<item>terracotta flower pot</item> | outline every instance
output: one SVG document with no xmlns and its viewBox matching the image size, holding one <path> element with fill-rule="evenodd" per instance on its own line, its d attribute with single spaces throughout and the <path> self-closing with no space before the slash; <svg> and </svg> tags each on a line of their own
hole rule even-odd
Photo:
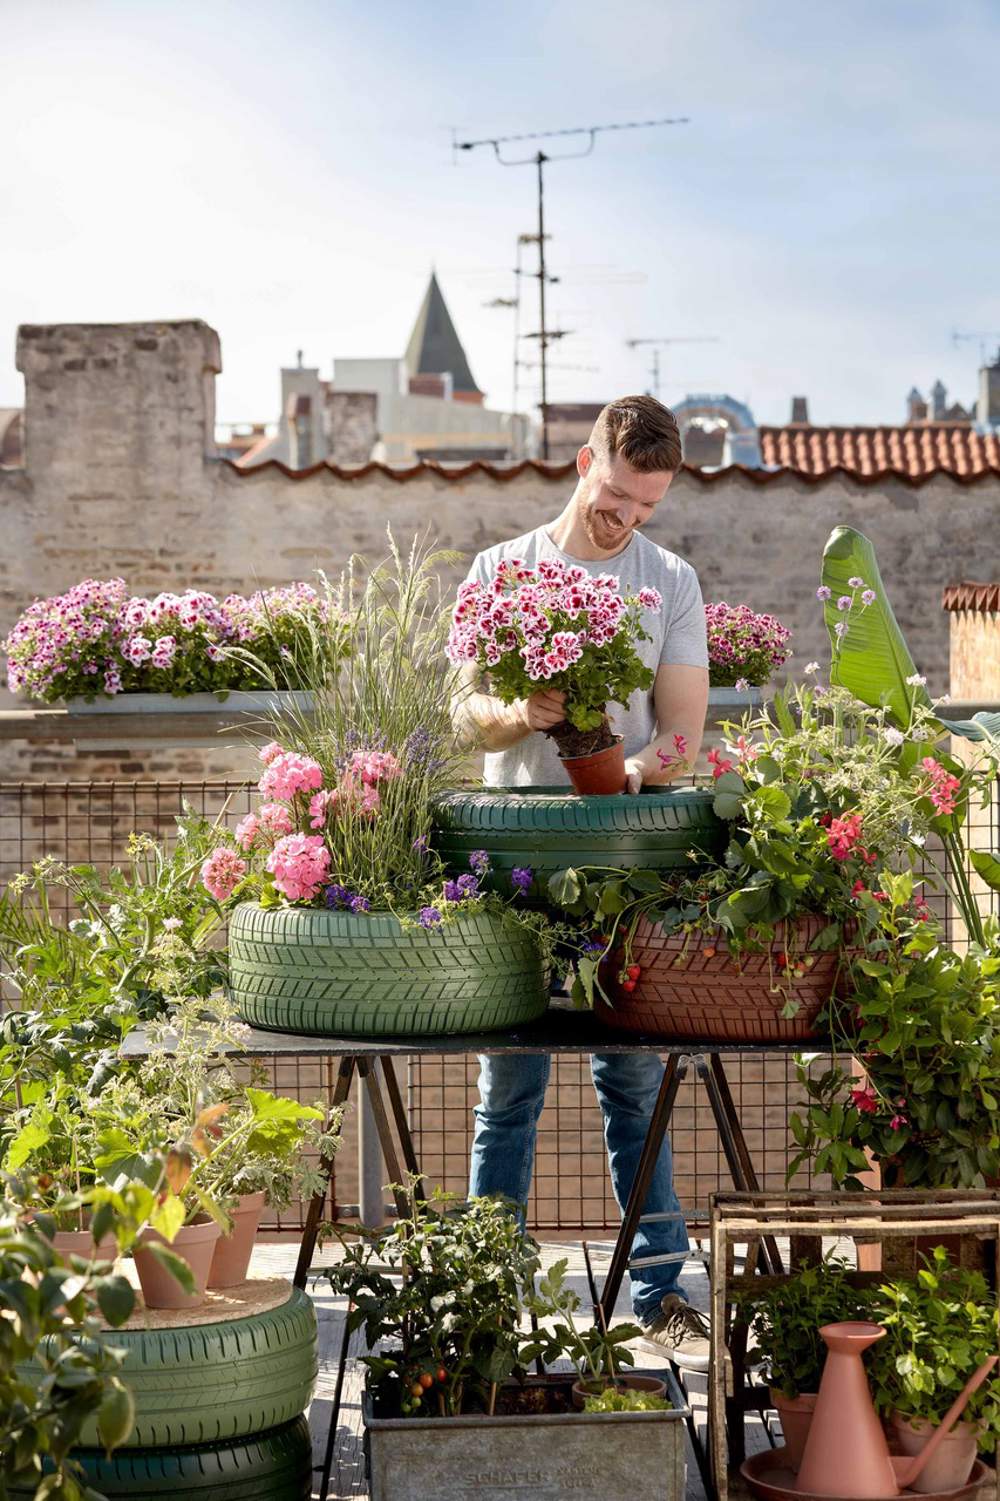
<svg viewBox="0 0 1000 1501">
<path fill-rule="evenodd" d="M 114 1261 L 118 1254 L 117 1242 L 113 1235 L 106 1235 L 96 1246 L 89 1228 L 75 1230 L 58 1230 L 53 1234 L 52 1244 L 57 1253 L 65 1259 L 72 1255 L 89 1259 L 94 1258 L 101 1261 Z"/>
<path fill-rule="evenodd" d="M 794 1398 L 787 1398 L 778 1390 L 770 1388 L 770 1399 L 780 1418 L 788 1465 L 793 1471 L 797 1471 L 801 1463 L 817 1400 L 818 1393 L 802 1393 Z"/>
<path fill-rule="evenodd" d="M 624 791 L 627 783 L 622 737 L 616 737 L 615 743 L 609 747 L 588 755 L 560 758 L 575 791 L 582 795 L 600 795 L 619 794 Z"/>
<path fill-rule="evenodd" d="M 959 1422 L 952 1431 L 944 1438 L 920 1475 L 910 1482 L 909 1489 L 922 1494 L 932 1494 L 959 1488 L 969 1480 L 977 1455 L 980 1425 L 969 1422 Z M 938 1425 L 919 1419 L 908 1419 L 897 1412 L 892 1415 L 891 1422 L 892 1432 L 902 1452 L 909 1457 L 919 1455 Z"/>
<path fill-rule="evenodd" d="M 654 1377 L 631 1374 L 620 1374 L 615 1383 L 616 1387 L 642 1392 L 662 1399 L 666 1398 L 666 1387 L 664 1382 Z M 572 1390 L 573 1405 L 576 1410 L 583 1411 L 586 1398 L 592 1395 L 599 1395 L 610 1383 L 604 1380 L 579 1380 L 574 1383 Z"/>
<path fill-rule="evenodd" d="M 168 1243 L 156 1230 L 146 1229 L 132 1252 L 145 1304 L 149 1308 L 192 1308 L 198 1306 L 203 1300 L 216 1243 L 220 1235 L 220 1228 L 212 1219 L 183 1226 L 173 1241 Z M 188 1294 L 145 1244 L 151 1240 L 166 1244 L 189 1264 L 196 1285 L 196 1293 Z"/>
<path fill-rule="evenodd" d="M 266 1195 L 263 1191 L 243 1196 L 232 1216 L 233 1228 L 229 1235 L 221 1235 L 214 1247 L 207 1287 L 215 1289 L 233 1287 L 245 1281 L 257 1231 L 266 1201 Z"/>
</svg>

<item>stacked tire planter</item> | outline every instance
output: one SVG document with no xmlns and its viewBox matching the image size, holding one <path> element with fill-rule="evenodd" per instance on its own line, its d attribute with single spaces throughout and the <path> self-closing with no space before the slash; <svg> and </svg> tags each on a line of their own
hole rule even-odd
<svg viewBox="0 0 1000 1501">
<path fill-rule="evenodd" d="M 436 928 L 421 928 L 413 918 L 405 924 L 390 913 L 359 914 L 308 908 L 267 909 L 247 902 L 233 910 L 229 927 L 230 989 L 241 1018 L 255 1027 L 299 1034 L 352 1037 L 444 1035 L 501 1029 L 537 1019 L 547 1006 L 548 979 L 537 938 L 520 925 L 491 912 L 465 913 Z"/>
<path fill-rule="evenodd" d="M 135 1425 L 127 1444 L 108 1457 L 100 1446 L 93 1420 L 82 1431 L 83 1446 L 73 1454 L 82 1465 L 89 1484 L 110 1498 L 192 1497 L 204 1501 L 307 1501 L 311 1494 L 312 1463 L 309 1430 L 303 1414 L 311 1398 L 318 1365 L 316 1319 L 309 1296 L 279 1279 L 247 1282 L 231 1293 L 212 1295 L 198 1310 L 152 1313 L 139 1310 L 125 1327 L 107 1332 L 108 1343 L 127 1352 L 120 1374 L 135 1401 Z M 11 1491 L 20 1501 L 30 1493 Z"/>
<path fill-rule="evenodd" d="M 470 853 L 485 848 L 492 864 L 491 885 L 505 896 L 511 893 L 511 871 L 517 867 L 531 867 L 535 879 L 529 896 L 537 903 L 544 902 L 548 878 L 559 869 L 588 866 L 656 870 L 692 868 L 691 851 L 702 851 L 707 858 L 722 856 L 728 838 L 727 827 L 713 812 L 713 794 L 707 790 L 688 788 L 648 790 L 638 794 L 580 797 L 565 787 L 537 787 L 460 791 L 443 797 L 435 812 L 435 846 L 453 871 L 467 870 Z"/>
</svg>

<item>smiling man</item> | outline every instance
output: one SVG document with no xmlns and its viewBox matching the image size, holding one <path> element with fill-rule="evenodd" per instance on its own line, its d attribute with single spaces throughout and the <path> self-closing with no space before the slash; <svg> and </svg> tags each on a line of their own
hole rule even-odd
<svg viewBox="0 0 1000 1501">
<path fill-rule="evenodd" d="M 655 675 L 652 691 L 637 691 L 626 707 L 608 705 L 613 729 L 623 736 L 630 792 L 666 782 L 686 768 L 677 758 L 677 743 L 684 744 L 686 764 L 694 764 L 703 735 L 708 689 L 705 615 L 698 580 L 692 565 L 646 538 L 639 529 L 657 513 L 683 460 L 679 432 L 673 413 L 650 396 L 626 396 L 600 412 L 588 442 L 577 454 L 578 482 L 562 513 L 543 527 L 477 555 L 468 578 L 489 584 L 501 559 L 519 559 L 531 568 L 548 558 L 617 577 L 624 593 L 654 587 L 662 597 L 662 610 L 655 619 L 647 611 L 642 622 L 651 639 L 638 643 L 639 654 Z M 482 1057 L 470 1180 L 471 1195 L 502 1193 L 524 1205 L 530 1187 L 536 1132 L 552 1061 L 545 1055 L 500 1055 Z M 490 786 L 563 785 L 566 779 L 548 730 L 564 718 L 562 692 L 546 688 L 508 706 L 493 697 L 470 664 L 453 705 L 454 722 L 468 743 L 486 748 L 484 781 Z M 634 1176 L 664 1069 L 653 1054 L 594 1055 L 591 1070 L 603 1115 L 612 1182 L 619 1205 L 624 1205 Z M 688 1237 L 681 1218 L 641 1225 L 632 1246 L 633 1257 L 676 1257 L 632 1273 L 632 1298 L 635 1315 L 657 1347 L 672 1348 L 705 1332 L 702 1318 L 689 1308 L 677 1286 Z M 673 1186 L 670 1146 L 665 1142 L 644 1208 L 644 1213 L 680 1212 Z"/>
</svg>

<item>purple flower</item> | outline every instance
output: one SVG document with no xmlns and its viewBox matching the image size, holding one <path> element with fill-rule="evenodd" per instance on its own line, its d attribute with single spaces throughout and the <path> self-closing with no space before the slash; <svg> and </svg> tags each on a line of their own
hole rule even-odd
<svg viewBox="0 0 1000 1501">
<path fill-rule="evenodd" d="M 457 881 L 448 879 L 443 884 L 443 895 L 446 902 L 460 902 L 463 898 L 464 894 L 459 886 Z"/>
<path fill-rule="evenodd" d="M 329 909 L 349 906 L 351 899 L 351 894 L 345 886 L 337 884 L 331 884 L 325 888 L 325 904 Z"/>
<path fill-rule="evenodd" d="M 369 899 L 359 894 L 355 894 L 350 897 L 349 906 L 352 913 L 356 914 L 369 912 L 371 904 Z"/>
<path fill-rule="evenodd" d="M 511 872 L 511 883 L 517 893 L 525 894 L 533 883 L 533 872 L 531 868 L 525 867 L 514 867 Z"/>
<path fill-rule="evenodd" d="M 483 877 L 487 875 L 491 869 L 489 857 L 485 850 L 476 850 L 471 853 L 468 862 L 471 870 L 479 877 Z"/>
<path fill-rule="evenodd" d="M 588 940 L 583 947 L 583 953 L 588 957 L 595 958 L 603 954 L 605 950 L 605 945 L 599 941 L 593 940 Z"/>
<path fill-rule="evenodd" d="M 846 634 L 849 628 L 849 623 L 846 621 L 838 621 L 834 627 L 835 634 L 840 640 Z"/>
<path fill-rule="evenodd" d="M 843 595 L 837 599 L 837 609 L 841 611 L 849 610 L 853 603 L 851 595 Z"/>
<path fill-rule="evenodd" d="M 876 599 L 876 592 L 871 589 L 866 589 L 861 596 L 863 607 L 867 607 L 874 603 Z"/>
<path fill-rule="evenodd" d="M 479 894 L 479 881 L 476 875 L 470 873 L 466 873 L 459 876 L 456 883 L 459 889 L 465 896 L 474 897 Z"/>
<path fill-rule="evenodd" d="M 831 588 L 822 584 L 816 591 L 816 597 L 818 600 L 825 601 L 830 599 L 832 594 Z"/>
<path fill-rule="evenodd" d="M 734 686 L 736 691 L 743 692 L 747 691 L 750 686 L 746 678 L 737 678 Z"/>
<path fill-rule="evenodd" d="M 426 833 L 420 835 L 413 840 L 411 848 L 419 853 L 423 854 L 427 851 L 429 843 L 428 835 Z"/>
<path fill-rule="evenodd" d="M 431 906 L 427 906 L 422 908 L 419 914 L 419 922 L 422 927 L 429 928 L 437 925 L 442 922 L 442 914 L 438 908 Z"/>
</svg>

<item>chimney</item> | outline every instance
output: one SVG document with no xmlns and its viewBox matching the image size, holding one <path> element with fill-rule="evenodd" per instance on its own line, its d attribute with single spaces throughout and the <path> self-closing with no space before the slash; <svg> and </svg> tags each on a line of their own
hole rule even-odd
<svg viewBox="0 0 1000 1501">
<path fill-rule="evenodd" d="M 994 431 L 1000 428 L 1000 348 L 992 365 L 981 367 L 979 374 L 979 391 L 976 412 L 977 424 L 981 430 Z"/>
<path fill-rule="evenodd" d="M 797 426 L 804 426 L 809 425 L 808 401 L 806 396 L 792 396 L 790 425 Z"/>
<path fill-rule="evenodd" d="M 933 421 L 941 421 L 945 419 L 947 406 L 947 389 L 939 378 L 935 383 L 930 392 L 931 402 L 931 416 Z"/>
<path fill-rule="evenodd" d="M 907 398 L 907 422 L 912 423 L 927 421 L 928 407 L 919 390 L 914 386 L 910 391 Z"/>
<path fill-rule="evenodd" d="M 311 399 L 308 395 L 292 393 L 288 398 L 287 415 L 289 434 L 289 467 L 294 470 L 301 470 L 309 468 L 313 462 Z"/>
</svg>

